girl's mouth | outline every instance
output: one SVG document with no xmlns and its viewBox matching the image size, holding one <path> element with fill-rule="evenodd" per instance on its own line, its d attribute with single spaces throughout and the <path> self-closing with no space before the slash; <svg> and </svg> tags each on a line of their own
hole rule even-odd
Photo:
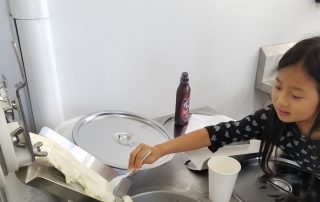
<svg viewBox="0 0 320 202">
<path fill-rule="evenodd" d="M 278 109 L 277 111 L 278 115 L 283 117 L 291 115 L 290 114 L 290 113 L 284 110 Z"/>
</svg>

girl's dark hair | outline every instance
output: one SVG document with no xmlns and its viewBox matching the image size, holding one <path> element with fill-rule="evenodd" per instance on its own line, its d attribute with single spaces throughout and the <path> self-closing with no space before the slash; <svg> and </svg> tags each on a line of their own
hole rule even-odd
<svg viewBox="0 0 320 202">
<path fill-rule="evenodd" d="M 279 61 L 277 69 L 278 71 L 289 66 L 294 64 L 301 63 L 304 69 L 308 74 L 317 84 L 318 92 L 320 97 L 320 37 L 315 37 L 311 38 L 305 39 L 297 43 L 285 53 Z M 278 117 L 273 107 L 269 113 L 270 121 L 267 127 L 262 136 L 261 143 L 259 151 L 260 161 L 260 166 L 266 174 L 273 174 L 269 167 L 268 164 L 269 159 L 277 145 L 281 136 L 288 131 L 286 131 L 286 127 L 288 124 L 283 123 Z M 315 163 L 316 166 L 312 174 L 312 179 L 308 189 L 302 196 L 298 196 L 297 198 L 304 198 L 308 193 L 311 189 L 314 182 L 316 178 L 317 173 L 319 169 L 319 165 L 320 144 L 318 144 L 315 152 L 316 156 Z M 318 114 L 316 118 L 314 123 L 309 132 L 308 137 L 314 132 L 320 130 L 320 103 L 318 106 Z"/>
</svg>

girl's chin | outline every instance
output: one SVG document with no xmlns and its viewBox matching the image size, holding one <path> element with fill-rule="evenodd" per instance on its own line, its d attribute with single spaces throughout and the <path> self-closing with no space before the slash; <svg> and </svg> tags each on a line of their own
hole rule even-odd
<svg viewBox="0 0 320 202">
<path fill-rule="evenodd" d="M 277 113 L 278 118 L 283 122 L 287 123 L 294 122 L 287 116 L 282 116 Z"/>
</svg>

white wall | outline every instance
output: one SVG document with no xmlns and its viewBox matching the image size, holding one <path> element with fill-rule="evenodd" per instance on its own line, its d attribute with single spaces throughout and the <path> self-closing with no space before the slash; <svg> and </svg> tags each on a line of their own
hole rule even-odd
<svg viewBox="0 0 320 202">
<path fill-rule="evenodd" d="M 11 42 L 16 40 L 11 29 L 12 24 L 10 23 L 8 7 L 6 0 L 0 0 L 0 74 L 4 74 L 7 79 L 8 89 L 8 94 L 11 99 L 16 99 L 15 90 L 15 84 L 16 84 L 22 81 L 22 77 L 14 51 L 13 46 Z M 23 104 L 24 111 L 27 123 L 30 131 L 35 131 L 35 126 L 34 126 L 32 114 L 30 105 L 29 98 L 23 91 L 28 89 L 25 88 L 21 93 L 21 97 Z M 16 118 L 18 118 L 18 113 L 16 113 Z"/>
<path fill-rule="evenodd" d="M 8 9 L 7 4 L 5 1 L 1 0 L 0 3 L 0 25 L 1 29 L 0 40 L 0 73 L 5 75 L 7 77 L 8 81 L 8 86 L 10 90 L 9 94 L 10 96 L 14 96 L 14 84 L 20 82 L 21 78 L 17 61 L 14 54 L 14 50 L 12 46 L 11 42 L 13 38 L 10 25 L 10 21 L 8 17 Z"/>
<path fill-rule="evenodd" d="M 181 71 L 188 71 L 190 75 L 191 91 L 191 108 L 209 105 L 232 117 L 238 118 L 265 104 L 266 99 L 264 95 L 254 90 L 254 82 L 257 64 L 259 48 L 263 46 L 294 41 L 320 33 L 320 7 L 312 0 L 248 0 L 244 1 L 232 0 L 165 0 L 159 1 L 151 0 L 127 0 L 107 1 L 93 0 L 89 1 L 73 0 L 49 0 L 51 19 L 51 23 L 56 50 L 58 73 L 60 79 L 65 118 L 70 118 L 85 113 L 107 109 L 122 109 L 142 114 L 148 117 L 154 117 L 174 112 L 175 94 Z"/>
<path fill-rule="evenodd" d="M 320 34 L 320 6 L 312 0 L 248 0 L 244 1 L 234 0 L 163 0 L 159 1 L 151 0 L 119 0 L 115 1 L 107 0 L 92 0 L 88 1 L 80 0 L 48 0 L 51 17 L 50 21 L 56 57 L 56 61 L 64 115 L 65 119 L 99 110 L 114 109 L 126 110 L 144 115 L 151 118 L 172 113 L 174 112 L 176 88 L 182 71 L 188 71 L 190 75 L 191 93 L 191 109 L 208 105 L 213 107 L 222 113 L 235 118 L 240 118 L 265 104 L 267 99 L 265 95 L 253 89 L 260 46 L 296 41 L 306 37 Z"/>
</svg>

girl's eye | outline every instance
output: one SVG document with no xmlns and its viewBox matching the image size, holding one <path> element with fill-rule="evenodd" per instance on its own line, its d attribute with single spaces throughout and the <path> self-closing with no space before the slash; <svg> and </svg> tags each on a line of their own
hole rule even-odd
<svg viewBox="0 0 320 202">
<path fill-rule="evenodd" d="M 274 86 L 277 90 L 281 90 L 281 87 L 278 85 L 274 85 Z"/>
<path fill-rule="evenodd" d="M 304 97 L 293 95 L 292 94 L 293 99 L 299 100 L 303 98 Z"/>
</svg>

